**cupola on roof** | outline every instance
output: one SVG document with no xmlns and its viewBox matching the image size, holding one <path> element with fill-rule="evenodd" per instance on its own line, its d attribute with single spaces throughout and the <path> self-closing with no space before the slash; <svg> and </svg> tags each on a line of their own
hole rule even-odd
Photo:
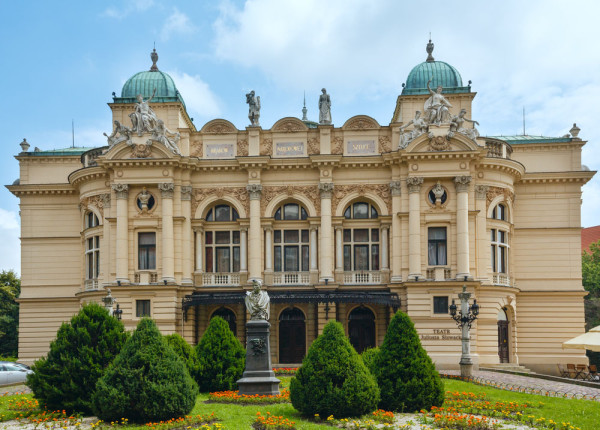
<svg viewBox="0 0 600 430">
<path fill-rule="evenodd" d="M 426 49 L 428 56 L 425 62 L 421 63 L 413 68 L 407 77 L 406 84 L 403 86 L 402 95 L 409 95 L 428 94 L 427 86 L 427 82 L 432 79 L 430 86 L 434 89 L 441 85 L 444 93 L 457 93 L 470 92 L 470 86 L 464 87 L 461 76 L 457 69 L 445 62 L 441 61 L 436 61 L 432 55 L 434 45 L 430 39 Z"/>
<path fill-rule="evenodd" d="M 113 96 L 114 103 L 132 103 L 136 102 L 137 95 L 141 94 L 145 99 L 151 97 L 155 89 L 157 90 L 151 102 L 180 102 L 185 105 L 184 101 L 175 84 L 170 75 L 159 70 L 156 64 L 158 60 L 158 55 L 155 48 L 151 54 L 151 59 L 153 63 L 149 71 L 143 71 L 137 73 L 127 80 L 122 89 L 120 97 Z"/>
</svg>

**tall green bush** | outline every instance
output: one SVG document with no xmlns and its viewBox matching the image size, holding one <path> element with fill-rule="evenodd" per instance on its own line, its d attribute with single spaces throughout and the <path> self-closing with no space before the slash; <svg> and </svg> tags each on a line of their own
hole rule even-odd
<svg viewBox="0 0 600 430">
<path fill-rule="evenodd" d="M 368 348 L 363 351 L 360 355 L 360 356 L 363 361 L 363 362 L 369 371 L 374 375 L 374 371 L 373 367 L 374 365 L 374 361 L 379 352 L 379 348 L 378 347 L 374 347 L 372 348 Z"/>
<path fill-rule="evenodd" d="M 379 390 L 374 378 L 365 366 L 363 362 L 348 340 L 340 323 L 331 320 L 325 327 L 322 334 L 313 342 L 301 366 L 292 380 L 290 386 L 290 398 L 293 406 L 303 414 L 312 416 L 316 414 L 326 417 L 333 415 L 337 418 L 359 416 L 375 410 L 379 399 Z"/>
<path fill-rule="evenodd" d="M 201 392 L 229 390 L 237 390 L 236 381 L 241 378 L 245 365 L 245 349 L 229 328 L 228 324 L 223 318 L 216 316 L 211 319 L 209 325 L 200 342 L 196 347 L 196 354 L 198 358 L 199 366 L 197 381 Z"/>
<path fill-rule="evenodd" d="M 188 344 L 182 336 L 176 333 L 168 335 L 163 336 L 167 342 L 171 347 L 184 362 L 192 378 L 196 379 L 199 371 L 199 363 L 196 354 L 195 350 Z"/>
<path fill-rule="evenodd" d="M 27 384 L 32 390 L 37 399 L 51 409 L 63 409 L 74 412 L 92 413 L 91 398 L 98 380 L 125 343 L 127 336 L 122 323 L 109 315 L 108 311 L 95 302 L 86 305 L 67 323 L 63 323 L 59 329 L 55 340 L 51 342 L 48 356 L 35 362 L 32 368 L 33 374 L 28 375 Z"/>
<path fill-rule="evenodd" d="M 411 320 L 405 313 L 398 311 L 390 322 L 386 335 L 377 355 L 374 360 L 372 368 L 381 392 L 381 398 L 380 407 L 387 410 L 410 412 L 422 409 L 429 409 L 433 406 L 441 406 L 444 400 L 444 388 L 440 377 L 432 361 L 422 346 L 417 333 Z"/>
<path fill-rule="evenodd" d="M 140 423 L 164 420 L 188 414 L 194 406 L 198 390 L 183 361 L 166 342 L 152 319 L 143 317 L 132 335 L 125 344 L 121 352 L 98 381 L 93 399 L 94 410 L 98 417 L 107 422 L 126 418 L 132 422 Z"/>
</svg>

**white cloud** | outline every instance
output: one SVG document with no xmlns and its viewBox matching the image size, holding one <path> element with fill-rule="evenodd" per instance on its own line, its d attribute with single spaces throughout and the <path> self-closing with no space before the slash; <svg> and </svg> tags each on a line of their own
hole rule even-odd
<svg viewBox="0 0 600 430">
<path fill-rule="evenodd" d="M 195 28 L 186 14 L 180 12 L 175 8 L 170 16 L 166 19 L 164 24 L 161 29 L 160 34 L 160 38 L 162 41 L 166 41 L 174 35 L 187 35 L 191 34 L 195 32 Z"/>
<path fill-rule="evenodd" d="M 119 7 L 110 6 L 103 11 L 101 15 L 110 18 L 119 20 L 123 19 L 129 15 L 134 12 L 142 12 L 148 9 L 154 5 L 154 0 L 127 0 L 123 6 Z"/>
<path fill-rule="evenodd" d="M 20 250 L 20 242 L 19 238 L 20 232 L 20 226 L 18 213 L 0 208 L 0 270 L 14 270 L 18 273 L 20 273 L 20 252 L 15 252 L 16 250 Z"/>
<path fill-rule="evenodd" d="M 209 85 L 205 82 L 197 75 L 190 75 L 176 71 L 169 71 L 168 73 L 174 80 L 177 88 L 183 97 L 186 105 L 187 110 L 190 116 L 195 118 L 195 122 L 197 126 L 201 124 L 200 121 L 208 120 L 221 115 L 220 104 L 217 98 L 210 89 Z"/>
</svg>

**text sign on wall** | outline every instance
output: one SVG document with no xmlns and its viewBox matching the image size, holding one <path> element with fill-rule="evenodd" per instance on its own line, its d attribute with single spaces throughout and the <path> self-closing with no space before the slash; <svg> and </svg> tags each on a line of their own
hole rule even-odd
<svg viewBox="0 0 600 430">
<path fill-rule="evenodd" d="M 214 159 L 215 158 L 234 158 L 235 156 L 234 147 L 234 143 L 218 143 L 214 144 L 205 144 L 205 157 Z"/>
<path fill-rule="evenodd" d="M 433 329 L 431 334 L 421 334 L 420 336 L 421 340 L 435 341 L 438 340 L 461 340 L 461 335 L 456 335 L 452 334 L 450 329 Z"/>
<path fill-rule="evenodd" d="M 356 141 L 347 141 L 347 154 L 363 155 L 364 154 L 372 155 L 377 153 L 376 150 L 375 140 L 358 140 Z"/>
<path fill-rule="evenodd" d="M 275 147 L 275 157 L 283 157 L 304 156 L 304 142 L 276 142 Z"/>
</svg>

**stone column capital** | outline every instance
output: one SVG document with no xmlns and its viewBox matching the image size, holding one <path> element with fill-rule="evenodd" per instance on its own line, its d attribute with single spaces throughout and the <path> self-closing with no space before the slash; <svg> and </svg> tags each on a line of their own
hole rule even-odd
<svg viewBox="0 0 600 430">
<path fill-rule="evenodd" d="M 241 232 L 246 233 L 248 232 L 248 227 L 246 226 L 241 226 L 240 229 Z"/>
<path fill-rule="evenodd" d="M 181 186 L 181 200 L 184 201 L 189 201 L 191 200 L 192 190 L 192 186 Z"/>
<path fill-rule="evenodd" d="M 158 188 L 161 192 L 162 199 L 163 198 L 168 198 L 173 199 L 174 185 L 173 183 L 158 183 Z"/>
<path fill-rule="evenodd" d="M 319 183 L 318 188 L 320 193 L 321 199 L 331 199 L 334 187 L 334 184 L 330 182 L 326 182 L 324 183 Z"/>
<path fill-rule="evenodd" d="M 402 185 L 401 181 L 391 181 L 389 185 L 390 187 L 392 197 L 393 196 L 401 196 L 401 185 Z"/>
<path fill-rule="evenodd" d="M 489 189 L 489 186 L 485 185 L 475 185 L 475 198 L 479 200 L 485 200 L 487 196 L 487 193 Z"/>
<path fill-rule="evenodd" d="M 259 200 L 261 199 L 262 189 L 262 185 L 260 184 L 249 184 L 245 187 L 249 195 L 250 200 Z"/>
<path fill-rule="evenodd" d="M 421 185 L 422 185 L 424 181 L 424 177 L 408 177 L 406 180 L 407 185 L 409 193 L 416 193 L 420 192 Z"/>
<path fill-rule="evenodd" d="M 472 181 L 472 177 L 470 176 L 455 176 L 454 181 L 457 192 L 464 192 L 468 191 L 469 185 Z"/>
<path fill-rule="evenodd" d="M 111 186 L 112 190 L 115 191 L 116 197 L 118 199 L 128 199 L 129 185 L 127 184 L 116 183 Z"/>
</svg>

